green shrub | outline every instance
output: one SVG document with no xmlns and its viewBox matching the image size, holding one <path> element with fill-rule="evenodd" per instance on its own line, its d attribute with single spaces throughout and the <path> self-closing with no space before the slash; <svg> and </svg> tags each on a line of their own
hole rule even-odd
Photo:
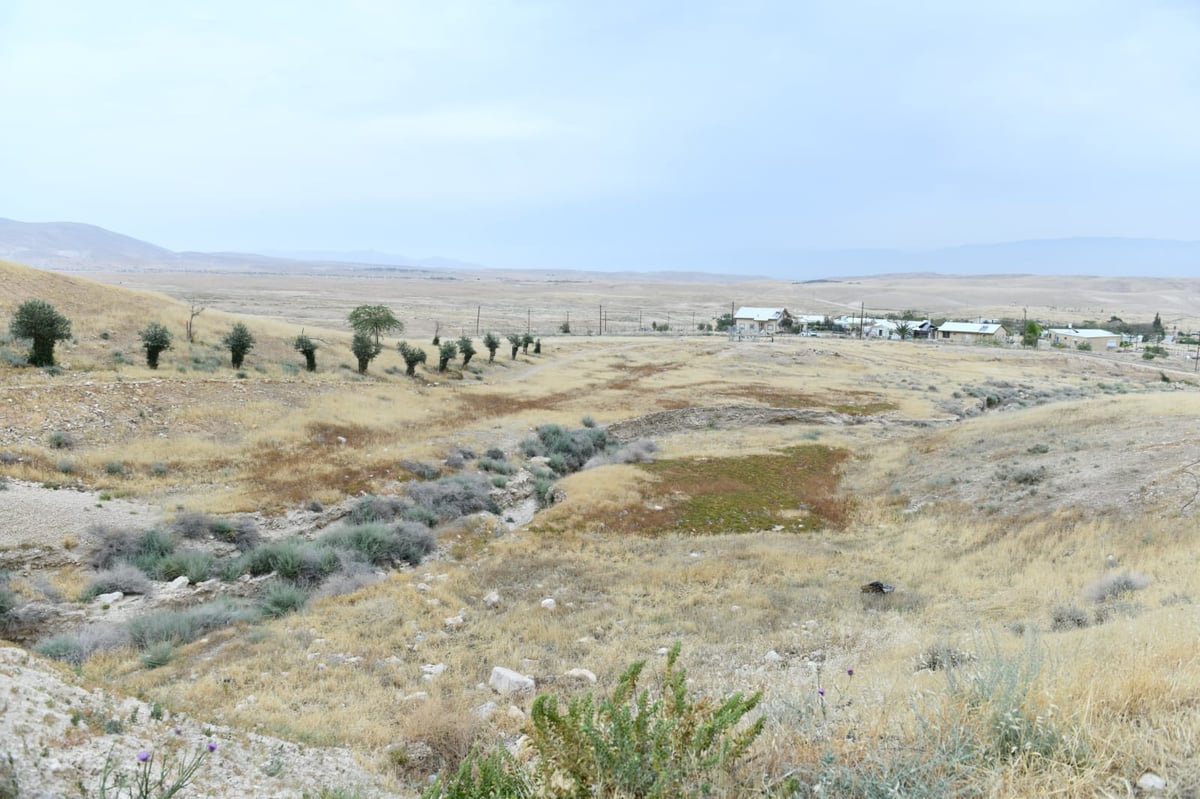
<svg viewBox="0 0 1200 799">
<path fill-rule="evenodd" d="M 554 774 L 573 783 L 575 796 L 648 797 L 673 797 L 710 794 L 728 786 L 734 766 L 743 757 L 764 728 L 765 716 L 745 726 L 740 722 L 761 702 L 761 691 L 747 696 L 738 691 L 719 703 L 689 695 L 685 670 L 677 667 L 680 645 L 675 643 L 668 655 L 659 693 L 655 697 L 648 688 L 638 691 L 638 682 L 646 661 L 634 662 L 621 677 L 611 697 L 596 700 L 591 694 L 571 699 L 564 713 L 553 695 L 538 696 L 531 709 L 532 739 L 538 756 L 537 767 L 547 783 Z"/>
<path fill-rule="evenodd" d="M 158 561 L 156 575 L 157 579 L 169 581 L 185 575 L 191 584 L 195 584 L 209 579 L 213 570 L 214 558 L 211 553 L 200 551 L 191 550 L 175 552 L 165 556 Z"/>
<path fill-rule="evenodd" d="M 212 602 L 183 609 L 158 611 L 134 618 L 128 623 L 128 631 L 131 643 L 140 650 L 147 650 L 153 645 L 165 642 L 174 645 L 186 644 L 210 630 L 231 624 L 256 618 L 257 614 L 244 604 L 226 599 L 220 599 Z"/>
<path fill-rule="evenodd" d="M 503 744 L 496 744 L 490 752 L 484 753 L 476 749 L 463 759 L 455 773 L 444 779 L 439 775 L 422 794 L 422 799 L 531 799 L 535 794 L 530 780 L 519 763 L 508 751 Z"/>
<path fill-rule="evenodd" d="M 110 461 L 105 464 L 105 473 L 111 476 L 124 476 L 128 470 L 125 464 L 119 461 Z"/>
<path fill-rule="evenodd" d="M 57 470 L 64 475 L 71 475 L 75 473 L 75 467 L 73 462 L 69 459 L 60 459 L 57 463 Z"/>
<path fill-rule="evenodd" d="M 144 532 L 136 542 L 136 548 L 130 561 L 148 575 L 156 575 L 159 571 L 160 562 L 175 551 L 175 539 L 169 533 L 155 529 L 151 529 Z"/>
<path fill-rule="evenodd" d="M 270 581 L 263 588 L 261 592 L 261 607 L 264 615 L 274 618 L 302 610 L 308 599 L 308 593 L 301 587 L 285 581 Z"/>
<path fill-rule="evenodd" d="M 159 668 L 168 664 L 173 658 L 175 653 L 173 645 L 167 641 L 161 641 L 148 647 L 142 655 L 142 662 L 145 667 L 149 669 Z"/>
<path fill-rule="evenodd" d="M 493 447 L 486 450 L 485 455 L 486 458 L 498 461 L 502 461 L 506 460 L 506 453 L 500 448 Z"/>
<path fill-rule="evenodd" d="M 146 594 L 150 589 L 151 582 L 145 573 L 132 564 L 120 562 L 114 564 L 111 568 L 98 572 L 91 580 L 81 595 L 81 600 L 88 601 L 99 595 L 119 591 L 126 594 Z"/>
<path fill-rule="evenodd" d="M 492 478 L 491 483 L 493 487 L 497 488 L 502 489 L 506 488 L 507 484 L 507 478 L 502 475 L 497 475 Z"/>
<path fill-rule="evenodd" d="M 47 657 L 74 665 L 78 665 L 84 662 L 87 657 L 79 639 L 75 635 L 63 634 L 38 643 L 34 647 L 34 651 Z"/>
<path fill-rule="evenodd" d="M 274 572 L 281 578 L 305 586 L 318 584 L 339 567 L 340 562 L 336 551 L 326 546 L 315 545 L 293 538 L 264 544 L 244 554 L 239 560 L 240 572 L 260 576 Z"/>
<path fill-rule="evenodd" d="M 490 497 L 490 483 L 483 475 L 476 473 L 465 473 L 444 477 L 434 481 L 407 484 L 405 493 L 415 506 L 429 511 L 440 522 L 448 521 L 481 511 L 500 511 Z"/>
<path fill-rule="evenodd" d="M 357 501 L 348 514 L 348 521 L 354 524 L 361 524 L 390 521 L 400 515 L 408 505 L 401 497 L 381 497 L 368 494 Z"/>
<path fill-rule="evenodd" d="M 502 459 L 498 460 L 490 457 L 480 458 L 477 465 L 481 471 L 490 472 L 495 474 L 508 475 L 513 474 L 516 470 L 513 465 Z"/>
<path fill-rule="evenodd" d="M 49 434 L 46 440 L 52 450 L 68 450 L 77 443 L 77 439 L 71 433 L 67 433 L 57 430 Z"/>
</svg>

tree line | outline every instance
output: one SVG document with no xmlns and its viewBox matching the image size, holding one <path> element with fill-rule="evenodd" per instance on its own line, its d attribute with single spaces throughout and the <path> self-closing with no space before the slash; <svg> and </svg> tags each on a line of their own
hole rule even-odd
<svg viewBox="0 0 1200 799">
<path fill-rule="evenodd" d="M 9 325 L 9 332 L 14 338 L 31 342 L 26 362 L 35 367 L 53 367 L 55 363 L 55 346 L 72 338 L 72 322 L 45 300 L 29 299 L 19 305 Z M 360 305 L 349 312 L 348 321 L 353 331 L 351 350 L 357 361 L 358 372 L 365 375 L 371 361 L 382 352 L 384 334 L 404 332 L 405 325 L 390 309 L 382 305 Z M 161 354 L 173 347 L 174 337 L 162 322 L 152 321 L 138 332 L 149 368 L 157 370 Z M 229 351 L 232 368 L 241 369 L 246 357 L 255 347 L 256 339 L 244 323 L 236 322 L 221 338 L 222 347 Z M 463 369 L 467 368 L 476 351 L 472 337 L 463 335 L 454 340 L 442 341 L 436 333 L 432 344 L 438 348 L 438 372 L 446 372 L 451 361 L 461 356 Z M 290 342 L 293 348 L 304 356 L 306 371 L 316 371 L 318 342 L 303 331 Z M 397 348 L 406 366 L 406 374 L 413 376 L 417 365 L 427 361 L 425 349 L 400 341 Z M 521 350 L 528 356 L 530 346 L 534 346 L 534 354 L 541 354 L 541 341 L 528 333 L 507 335 L 513 360 Z M 489 331 L 481 340 L 492 364 L 502 339 Z M 203 309 L 192 302 L 185 334 L 189 342 L 194 340 L 193 320 Z"/>
</svg>

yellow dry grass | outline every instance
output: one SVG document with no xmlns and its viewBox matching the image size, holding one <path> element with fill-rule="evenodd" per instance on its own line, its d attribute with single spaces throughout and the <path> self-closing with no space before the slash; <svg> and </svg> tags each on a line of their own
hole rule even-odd
<svg viewBox="0 0 1200 799">
<path fill-rule="evenodd" d="M 930 776 L 947 767 L 938 750 L 960 734 L 983 748 L 996 742 L 992 721 L 1011 696 L 965 694 L 972 676 L 1037 653 L 1040 669 L 1026 677 L 1016 706 L 1053 728 L 1061 743 L 1044 755 L 977 761 L 971 784 L 990 796 L 1119 794 L 1123 782 L 1152 767 L 1184 788 L 1200 783 L 1193 761 L 1200 730 L 1195 603 L 1200 597 L 1195 500 L 1200 449 L 1196 385 L 1182 364 L 1146 368 L 1133 357 L 834 339 L 733 343 L 721 338 L 558 338 L 538 357 L 478 357 L 463 376 L 424 371 L 418 381 L 383 373 L 394 353 L 365 380 L 330 365 L 314 376 L 287 373 L 289 325 L 250 319 L 263 342 L 246 377 L 111 364 L 91 339 L 72 351 L 96 371 L 55 376 L 5 368 L 0 387 L 19 433 L 0 447 L 28 460 L 2 467 L 10 476 L 61 480 L 45 435 L 72 420 L 80 440 L 67 454 L 78 463 L 77 478 L 171 506 L 277 512 L 316 498 L 328 502 L 407 479 L 401 460 L 439 461 L 457 444 L 513 450 L 537 423 L 575 424 L 587 413 L 603 424 L 666 409 L 719 405 L 826 408 L 853 412 L 852 422 L 679 429 L 659 436 L 662 458 L 728 460 L 817 445 L 847 454 L 821 490 L 850 503 L 843 523 L 805 532 L 688 535 L 615 533 L 611 521 L 683 492 L 685 476 L 618 464 L 585 471 L 560 482 L 565 499 L 513 534 L 460 525 L 442 534 L 448 555 L 252 630 L 218 631 L 189 646 L 168 666 L 148 671 L 127 651 L 94 658 L 85 669 L 93 678 L 196 714 L 315 743 L 349 743 L 400 782 L 454 758 L 474 737 L 520 731 L 531 697 L 511 698 L 489 722 L 462 721 L 494 695 L 478 687 L 498 664 L 533 674 L 541 690 L 569 694 L 589 688 L 564 675 L 573 666 L 591 669 L 605 691 L 628 664 L 681 640 L 694 691 L 716 694 L 763 689 L 768 725 L 753 761 L 767 782 L 828 756 L 842 763 L 922 756 Z M 1154 579 L 1146 588 L 1098 605 L 1082 596 L 1090 583 L 1110 573 L 1107 558 Z M 79 317 L 82 330 L 127 325 L 115 312 L 58 299 L 79 290 L 55 277 L 35 288 Z M 916 666 L 937 645 L 970 654 L 951 677 Z M 1074 604 L 1103 621 L 1074 631 L 1052 629 L 1051 611 Z M 389 746 L 427 742 L 435 760 L 411 764 Z M 882 599 L 861 594 L 858 586 L 878 578 L 898 587 Z M 983 413 L 975 390 L 1005 395 L 1000 405 Z M 132 465 L 125 478 L 103 473 L 112 459 Z M 342 356 L 344 341 L 318 353 L 324 364 Z M 426 680 L 425 664 L 445 664 L 444 673 Z M 498 609 L 484 607 L 491 590 L 502 596 Z"/>
</svg>

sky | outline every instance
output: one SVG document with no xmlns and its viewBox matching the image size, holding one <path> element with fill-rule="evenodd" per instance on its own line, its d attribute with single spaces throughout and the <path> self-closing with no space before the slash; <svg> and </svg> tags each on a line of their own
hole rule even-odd
<svg viewBox="0 0 1200 799">
<path fill-rule="evenodd" d="M 1200 240 L 1200 4 L 1192 0 L 908 0 L 798 0 L 418 1 L 2 0 L 0 18 L 0 218 L 91 223 L 177 250 L 376 251 L 451 258 L 503 267 L 750 271 L 803 251 L 869 248 L 925 249 L 964 244 L 1078 236 L 1121 236 Z"/>
</svg>

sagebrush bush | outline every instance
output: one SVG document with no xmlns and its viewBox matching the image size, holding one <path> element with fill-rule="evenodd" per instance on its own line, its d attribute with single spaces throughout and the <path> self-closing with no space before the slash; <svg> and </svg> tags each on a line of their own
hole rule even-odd
<svg viewBox="0 0 1200 799">
<path fill-rule="evenodd" d="M 99 595 L 119 591 L 126 594 L 144 594 L 149 592 L 152 583 L 145 573 L 132 564 L 123 562 L 117 562 L 107 569 L 101 571 L 94 575 L 80 597 L 86 601 L 94 598 Z"/>
<path fill-rule="evenodd" d="M 52 431 L 47 437 L 48 445 L 53 449 L 68 449 L 72 447 L 77 443 L 77 439 L 73 434 L 63 431 Z"/>
<path fill-rule="evenodd" d="M 212 533 L 214 520 L 209 514 L 199 511 L 182 511 L 171 521 L 170 530 L 183 538 L 193 540 L 206 538 Z"/>
<path fill-rule="evenodd" d="M 490 496 L 490 483 L 486 477 L 477 473 L 465 473 L 444 477 L 434 481 L 407 484 L 405 494 L 416 506 L 430 511 L 440 523 L 481 511 L 499 512 Z"/>
<path fill-rule="evenodd" d="M 1125 570 L 1120 572 L 1107 574 L 1089 584 L 1083 591 L 1083 597 L 1096 603 L 1118 598 L 1123 595 L 1143 589 L 1151 584 L 1152 580 L 1149 576 L 1139 573 Z"/>
<path fill-rule="evenodd" d="M 257 576 L 276 573 L 279 577 L 304 586 L 316 585 L 340 566 L 340 560 L 336 551 L 330 547 L 309 543 L 300 539 L 292 538 L 264 544 L 246 553 L 238 559 L 238 571 Z"/>
<path fill-rule="evenodd" d="M 213 521 L 211 525 L 212 534 L 217 540 L 234 545 L 241 552 L 247 552 L 260 544 L 261 538 L 256 522 L 250 517 L 242 516 L 231 519 L 220 518 Z"/>
<path fill-rule="evenodd" d="M 494 459 L 490 457 L 480 458 L 477 464 L 480 471 L 503 475 L 511 475 L 517 470 L 512 464 L 502 459 Z"/>
<path fill-rule="evenodd" d="M 352 559 L 375 565 L 390 565 L 396 562 L 404 562 L 415 565 L 435 547 L 435 539 L 428 527 L 415 522 L 403 521 L 392 525 L 376 524 L 343 526 L 329 532 L 319 539 L 320 544 L 348 552 Z"/>
<path fill-rule="evenodd" d="M 616 447 L 620 444 L 606 430 L 594 427 L 588 428 L 568 429 L 556 424 L 546 424 L 536 428 L 536 438 L 522 441 L 522 450 L 529 457 L 546 456 L 551 469 L 560 475 L 568 474 L 582 469 L 586 463 L 599 453 Z"/>
<path fill-rule="evenodd" d="M 135 551 L 128 560 L 148 575 L 156 575 L 159 571 L 160 562 L 175 551 L 175 539 L 169 533 L 155 529 L 151 529 L 142 533 L 135 541 Z"/>
<path fill-rule="evenodd" d="M 441 471 L 436 465 L 429 463 L 411 460 L 403 460 L 398 464 L 410 473 L 421 479 L 428 480 L 435 479 L 441 475 Z"/>
<path fill-rule="evenodd" d="M 192 584 L 199 583 L 209 579 L 213 571 L 214 563 L 214 558 L 212 554 L 207 552 L 191 550 L 174 552 L 161 558 L 158 562 L 155 577 L 161 580 L 170 581 L 185 575 Z"/>
<path fill-rule="evenodd" d="M 146 650 L 152 645 L 164 642 L 174 645 L 186 644 L 208 631 L 242 621 L 254 620 L 258 615 L 253 609 L 243 603 L 228 599 L 219 599 L 212 602 L 179 610 L 165 610 L 152 612 L 132 619 L 128 624 L 129 641 L 140 650 Z"/>
<path fill-rule="evenodd" d="M 403 498 L 394 496 L 384 497 L 372 495 L 367 495 L 358 500 L 351 509 L 347 517 L 349 522 L 356 524 L 361 524 L 390 521 L 400 515 L 408 506 Z"/>
<path fill-rule="evenodd" d="M 1050 612 L 1052 629 L 1057 631 L 1089 627 L 1093 620 L 1092 614 L 1087 610 L 1076 605 L 1063 603 L 1053 607 Z"/>
<path fill-rule="evenodd" d="M 173 658 L 175 653 L 174 646 L 169 641 L 161 641 L 151 645 L 144 651 L 141 659 L 144 666 L 149 669 L 159 668 L 168 664 Z"/>
<path fill-rule="evenodd" d="M 129 640 L 128 632 L 125 626 L 111 623 L 96 623 L 84 627 L 73 633 L 56 635 L 38 642 L 32 649 L 40 654 L 75 665 L 79 665 L 96 652 L 109 651 L 125 646 Z"/>
<path fill-rule="evenodd" d="M 262 587 L 260 595 L 261 608 L 264 615 L 274 618 L 301 610 L 308 601 L 308 592 L 298 585 L 280 580 L 272 580 Z"/>
</svg>

